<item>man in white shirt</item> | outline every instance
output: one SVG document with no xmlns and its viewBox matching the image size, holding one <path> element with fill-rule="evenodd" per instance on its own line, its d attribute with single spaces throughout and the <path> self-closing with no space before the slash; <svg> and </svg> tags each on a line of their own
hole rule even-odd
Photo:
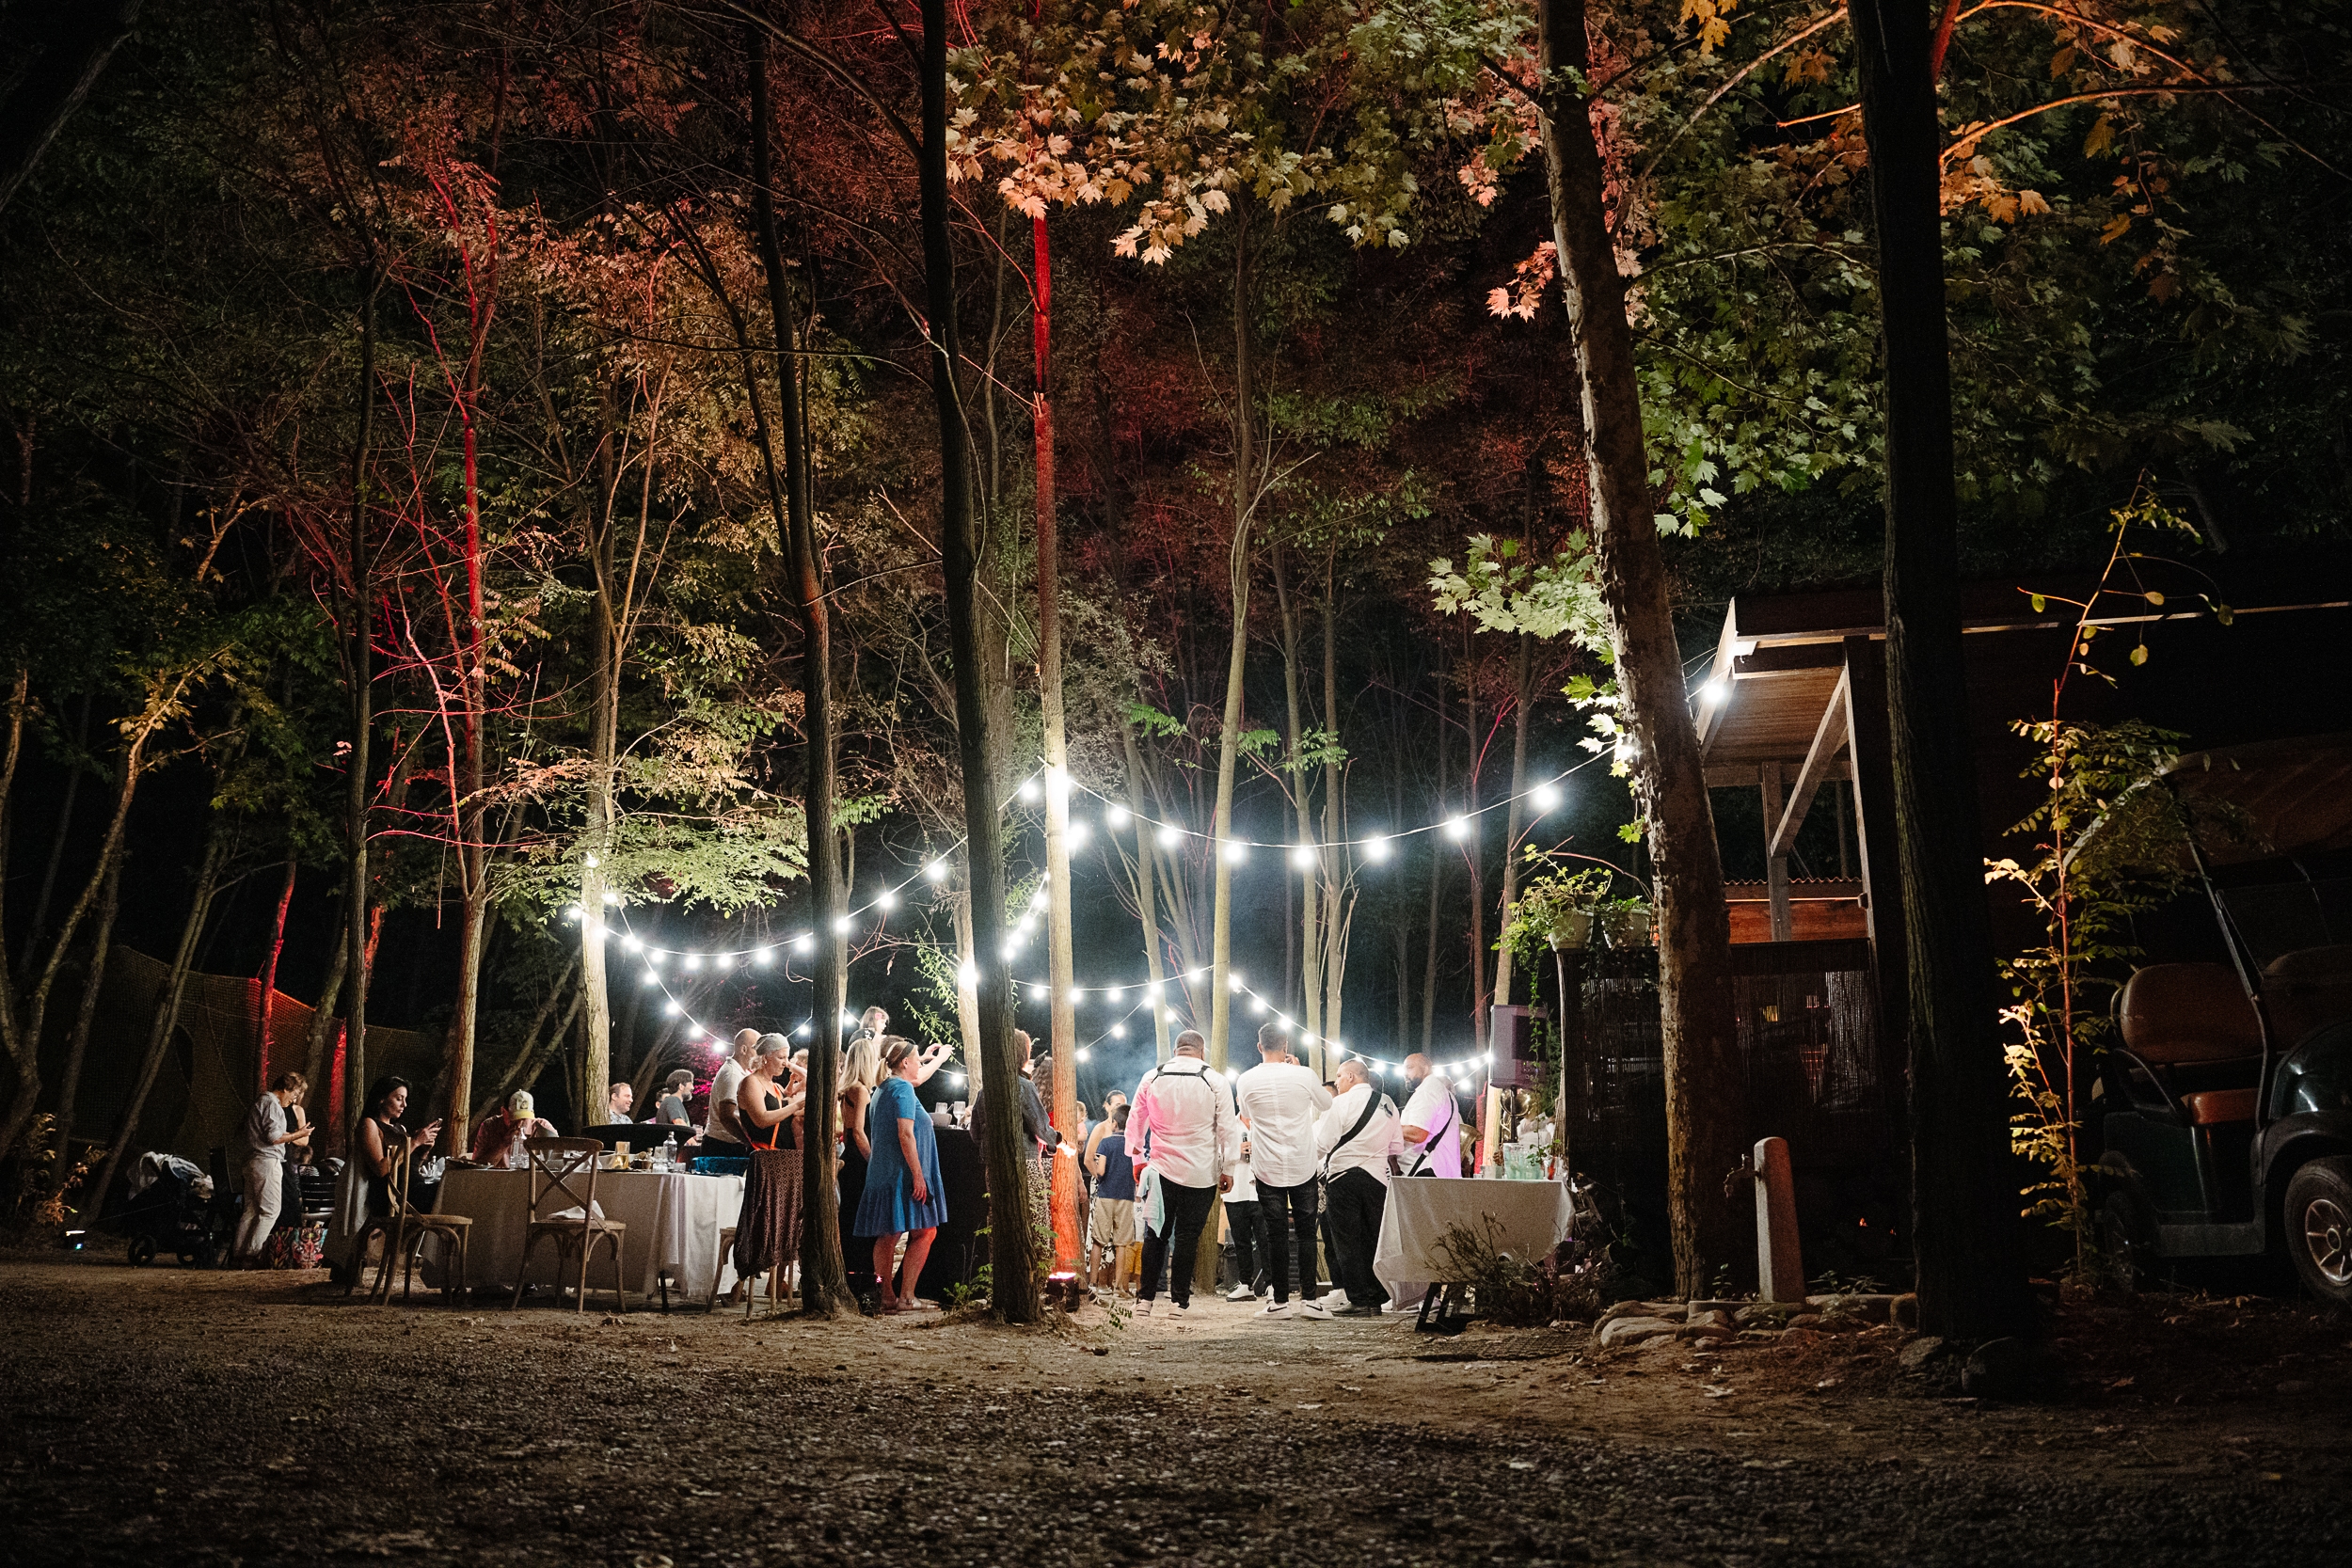
<svg viewBox="0 0 2352 1568">
<path fill-rule="evenodd" d="M 262 1267 L 262 1251 L 281 1210 L 287 1145 L 307 1146 L 312 1130 L 309 1125 L 290 1129 L 288 1110 L 307 1093 L 307 1080 L 297 1072 L 278 1073 L 268 1090 L 251 1106 L 244 1124 L 245 1159 L 243 1172 L 246 1207 L 232 1245 L 232 1259 L 244 1266 Z"/>
<path fill-rule="evenodd" d="M 747 1027 L 737 1032 L 731 1059 L 720 1067 L 710 1085 L 703 1140 L 705 1155 L 748 1157 L 749 1149 L 735 1113 L 740 1085 L 756 1057 L 760 1033 Z"/>
<path fill-rule="evenodd" d="M 1131 1103 L 1126 1141 L 1138 1175 L 1154 1177 L 1161 1219 L 1145 1234 L 1137 1315 L 1151 1315 L 1163 1261 L 1169 1264 L 1169 1297 L 1175 1313 L 1189 1310 L 1194 1255 L 1217 1192 L 1230 1189 L 1238 1154 L 1238 1131 L 1224 1081 L 1207 1068 L 1205 1040 L 1196 1030 L 1180 1035 L 1171 1060 L 1145 1074 Z"/>
<path fill-rule="evenodd" d="M 1406 1148 L 1406 1175 L 1461 1178 L 1460 1115 L 1450 1082 L 1434 1070 L 1429 1057 L 1417 1052 L 1405 1059 L 1405 1076 L 1415 1086 L 1404 1110 L 1402 1137 Z"/>
<path fill-rule="evenodd" d="M 1234 1085 L 1235 1106 L 1248 1132 L 1260 1212 L 1271 1267 L 1273 1296 L 1263 1315 L 1279 1317 L 1291 1311 L 1291 1238 L 1295 1237 L 1300 1282 L 1299 1316 L 1321 1319 L 1330 1315 L 1319 1303 L 1315 1245 L 1317 1219 L 1315 1119 L 1333 1104 L 1333 1097 L 1311 1070 L 1295 1062 L 1279 1024 L 1269 1022 L 1258 1031 L 1259 1064 L 1243 1072 Z"/>
<path fill-rule="evenodd" d="M 1393 1101 L 1372 1083 L 1362 1061 L 1352 1058 L 1342 1063 L 1334 1079 L 1339 1090 L 1314 1127 L 1313 1147 L 1322 1161 L 1333 1243 L 1333 1272 L 1349 1303 L 1339 1316 L 1377 1317 L 1389 1293 L 1372 1273 L 1384 1210 L 1391 1169 L 1398 1148 L 1398 1118 Z"/>
</svg>

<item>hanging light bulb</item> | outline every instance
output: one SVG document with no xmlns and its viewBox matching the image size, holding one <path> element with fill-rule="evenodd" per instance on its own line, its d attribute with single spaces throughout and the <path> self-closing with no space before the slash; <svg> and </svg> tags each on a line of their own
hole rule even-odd
<svg viewBox="0 0 2352 1568">
<path fill-rule="evenodd" d="M 833 927 L 836 933 L 846 935 L 851 930 L 852 922 L 850 917 L 847 914 L 836 917 L 833 924 Z"/>
<path fill-rule="evenodd" d="M 1300 843 L 1294 846 L 1290 851 L 1290 860 L 1295 868 L 1305 870 L 1314 869 L 1318 860 L 1316 848 L 1312 844 Z"/>
<path fill-rule="evenodd" d="M 1086 993 L 1083 988 L 1073 986 L 1069 992 L 1069 1000 L 1073 1007 L 1081 1005 L 1085 1002 Z"/>
<path fill-rule="evenodd" d="M 1458 816 L 1446 819 L 1442 830 L 1447 837 L 1457 841 L 1466 837 L 1470 828 L 1469 820 L 1465 817 Z"/>
<path fill-rule="evenodd" d="M 1363 844 L 1363 852 L 1367 861 L 1376 863 L 1385 862 L 1391 854 L 1391 847 L 1390 839 L 1385 836 L 1374 836 Z"/>
<path fill-rule="evenodd" d="M 667 998 L 664 1004 L 664 1013 L 674 1016 L 682 1012 L 682 1005 L 675 998 Z"/>
<path fill-rule="evenodd" d="M 1699 694 L 1702 702 L 1710 707 L 1719 705 L 1726 700 L 1730 693 L 1729 684 L 1722 679 L 1710 679 L 1701 687 Z"/>
<path fill-rule="evenodd" d="M 812 1022 L 804 1021 L 793 1030 L 795 1036 L 802 1038 L 809 1038 L 813 1029 Z"/>
<path fill-rule="evenodd" d="M 1018 941 L 1009 938 L 1000 944 L 1000 957 L 1009 964 L 1018 956 L 1022 945 Z"/>
<path fill-rule="evenodd" d="M 1114 802 L 1105 809 L 1105 819 L 1107 826 L 1114 830 L 1123 829 L 1128 826 L 1132 815 L 1125 805 Z"/>
<path fill-rule="evenodd" d="M 1089 1048 L 1081 1046 L 1077 1048 L 1074 1053 L 1075 1060 L 1080 1063 L 1085 1063 L 1090 1060 L 1090 1053 Z"/>
<path fill-rule="evenodd" d="M 874 900 L 874 907 L 886 912 L 894 908 L 897 902 L 896 891 L 886 888 L 879 892 Z"/>
<path fill-rule="evenodd" d="M 641 940 L 633 932 L 624 935 L 623 943 L 625 949 L 631 952 L 639 951 L 642 945 Z"/>
<path fill-rule="evenodd" d="M 644 971 L 641 984 L 648 986 L 659 984 L 659 974 L 650 967 Z"/>
<path fill-rule="evenodd" d="M 959 970 L 959 983 L 967 986 L 977 986 L 980 976 L 978 967 L 974 963 L 967 960 L 961 964 Z"/>
<path fill-rule="evenodd" d="M 952 1086 L 961 1087 L 965 1084 L 965 1076 L 961 1071 L 947 1074 L 948 1080 Z"/>
<path fill-rule="evenodd" d="M 1067 848 L 1073 850 L 1083 847 L 1089 840 L 1091 829 L 1085 820 L 1073 820 L 1069 825 L 1066 836 Z"/>
<path fill-rule="evenodd" d="M 857 1015 L 844 1008 L 840 1016 L 840 1021 L 843 1027 L 853 1027 L 857 1022 Z"/>
<path fill-rule="evenodd" d="M 1263 997 L 1253 994 L 1251 998 L 1253 1015 L 1263 1015 L 1267 1010 L 1267 1005 Z"/>
<path fill-rule="evenodd" d="M 1113 1024 L 1109 1031 L 1111 1037 L 1124 1039 L 1126 1033 L 1125 1023 L 1121 1022 Z"/>
<path fill-rule="evenodd" d="M 618 906 L 621 902 L 620 895 L 615 892 L 608 890 L 602 895 L 602 903 L 609 907 Z"/>
<path fill-rule="evenodd" d="M 1041 798 L 1041 790 L 1038 781 L 1034 776 L 1022 782 L 1017 791 L 1018 797 L 1023 802 L 1035 803 Z"/>
<path fill-rule="evenodd" d="M 792 944 L 795 951 L 805 953 L 814 950 L 814 937 L 812 933 L 803 932 L 794 938 Z"/>
<path fill-rule="evenodd" d="M 1237 865 L 1246 863 L 1248 856 L 1248 846 L 1239 840 L 1227 840 L 1222 848 L 1223 857 L 1228 863 Z"/>
<path fill-rule="evenodd" d="M 575 903 L 568 906 L 564 911 L 567 919 L 577 922 L 580 919 L 583 911 L 580 904 Z"/>
<path fill-rule="evenodd" d="M 927 863 L 923 869 L 923 877 L 930 882 L 936 885 L 944 882 L 948 875 L 948 864 L 944 859 L 934 859 Z"/>
<path fill-rule="evenodd" d="M 764 946 L 755 950 L 753 956 L 753 962 L 762 966 L 769 964 L 772 959 L 775 950 L 771 946 Z"/>
<path fill-rule="evenodd" d="M 683 967 L 690 972 L 698 971 L 702 966 L 702 956 L 698 954 L 691 954 L 686 958 Z"/>
<path fill-rule="evenodd" d="M 1171 824 L 1164 824 L 1157 830 L 1156 842 L 1161 848 L 1172 850 L 1179 847 L 1184 835 L 1184 831 Z"/>
<path fill-rule="evenodd" d="M 1547 783 L 1537 786 L 1531 794 L 1532 802 L 1538 814 L 1546 814 L 1558 808 L 1562 802 L 1562 793 L 1556 785 Z"/>
<path fill-rule="evenodd" d="M 1049 987 L 1041 983 L 1032 984 L 1030 990 L 1030 1000 L 1041 1002 L 1049 1000 L 1050 994 Z"/>
</svg>

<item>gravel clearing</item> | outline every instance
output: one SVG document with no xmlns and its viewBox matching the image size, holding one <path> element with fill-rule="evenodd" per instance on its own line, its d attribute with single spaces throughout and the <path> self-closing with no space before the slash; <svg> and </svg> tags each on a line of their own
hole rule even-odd
<svg viewBox="0 0 2352 1568">
<path fill-rule="evenodd" d="M 1482 1330 L 1440 1339 L 1391 1322 L 1252 1322 L 1249 1307 L 1200 1301 L 1188 1320 L 1105 1321 L 1096 1308 L 1052 1331 L 926 1318 L 826 1323 L 716 1314 L 349 1305 L 318 1275 L 207 1273 L 45 1255 L 0 1262 L 0 1335 L 8 1345 L 0 1561 L 27 1564 L 337 1562 L 866 1564 L 2066 1563 L 2352 1564 L 2351 1326 L 2288 1307 L 2194 1303 L 2061 1323 L 2060 1351 L 2146 1325 L 2201 1349 L 2175 1393 L 2162 1366 L 2120 1372 L 2078 1350 L 2070 1402 L 2009 1408 L 1955 1401 L 1896 1364 L 1899 1330 L 1600 1353 L 1587 1332 Z"/>
</svg>

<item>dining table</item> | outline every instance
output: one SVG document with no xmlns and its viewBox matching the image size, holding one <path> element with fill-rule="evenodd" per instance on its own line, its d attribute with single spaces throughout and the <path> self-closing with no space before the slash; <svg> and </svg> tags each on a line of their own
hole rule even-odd
<svg viewBox="0 0 2352 1568">
<path fill-rule="evenodd" d="M 613 1170 L 597 1172 L 593 1198 L 601 1216 L 627 1226 L 621 1240 L 621 1280 L 624 1291 L 644 1298 L 707 1303 L 734 1285 L 733 1265 L 720 1255 L 721 1231 L 735 1225 L 743 1202 L 743 1178 L 680 1171 Z M 440 1183 L 436 1211 L 470 1219 L 466 1284 L 476 1293 L 512 1293 L 521 1266 L 530 1220 L 532 1175 L 528 1170 L 450 1166 Z M 558 1247 L 544 1241 L 531 1256 L 526 1283 L 543 1290 L 558 1286 Z M 421 1263 L 423 1280 L 437 1287 L 445 1283 L 448 1266 L 444 1249 L 429 1235 Z M 588 1291 L 609 1291 L 612 1275 L 609 1249 L 600 1242 L 588 1273 Z M 572 1206 L 558 1190 L 541 1195 L 542 1218 Z M 562 1283 L 577 1282 L 577 1256 Z"/>
</svg>

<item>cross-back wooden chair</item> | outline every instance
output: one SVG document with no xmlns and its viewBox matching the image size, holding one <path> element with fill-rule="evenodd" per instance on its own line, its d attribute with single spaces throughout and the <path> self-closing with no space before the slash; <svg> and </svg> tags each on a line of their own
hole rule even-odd
<svg viewBox="0 0 2352 1568">
<path fill-rule="evenodd" d="M 602 1217 L 596 1205 L 596 1180 L 604 1144 L 594 1138 L 533 1138 L 527 1141 L 531 1187 L 526 1239 L 511 1307 L 519 1307 L 532 1253 L 542 1239 L 551 1238 L 557 1243 L 559 1290 L 565 1263 L 576 1248 L 580 1257 L 576 1283 L 577 1309 L 584 1312 L 588 1266 L 598 1241 L 610 1243 L 615 1311 L 626 1311 L 622 1291 L 622 1254 L 627 1224 Z M 542 1218 L 542 1207 L 559 1194 L 568 1208 Z"/>
<path fill-rule="evenodd" d="M 372 1299 L 389 1302 L 391 1272 L 397 1262 L 402 1270 L 401 1295 L 405 1304 L 409 1298 L 420 1251 L 426 1238 L 438 1235 L 446 1243 L 444 1299 L 453 1304 L 461 1293 L 471 1295 L 467 1272 L 471 1217 L 421 1211 L 409 1199 L 417 1158 L 411 1153 L 397 1162 L 389 1180 L 392 1212 L 380 1222 L 386 1243 L 377 1279 L 371 1292 Z"/>
</svg>

